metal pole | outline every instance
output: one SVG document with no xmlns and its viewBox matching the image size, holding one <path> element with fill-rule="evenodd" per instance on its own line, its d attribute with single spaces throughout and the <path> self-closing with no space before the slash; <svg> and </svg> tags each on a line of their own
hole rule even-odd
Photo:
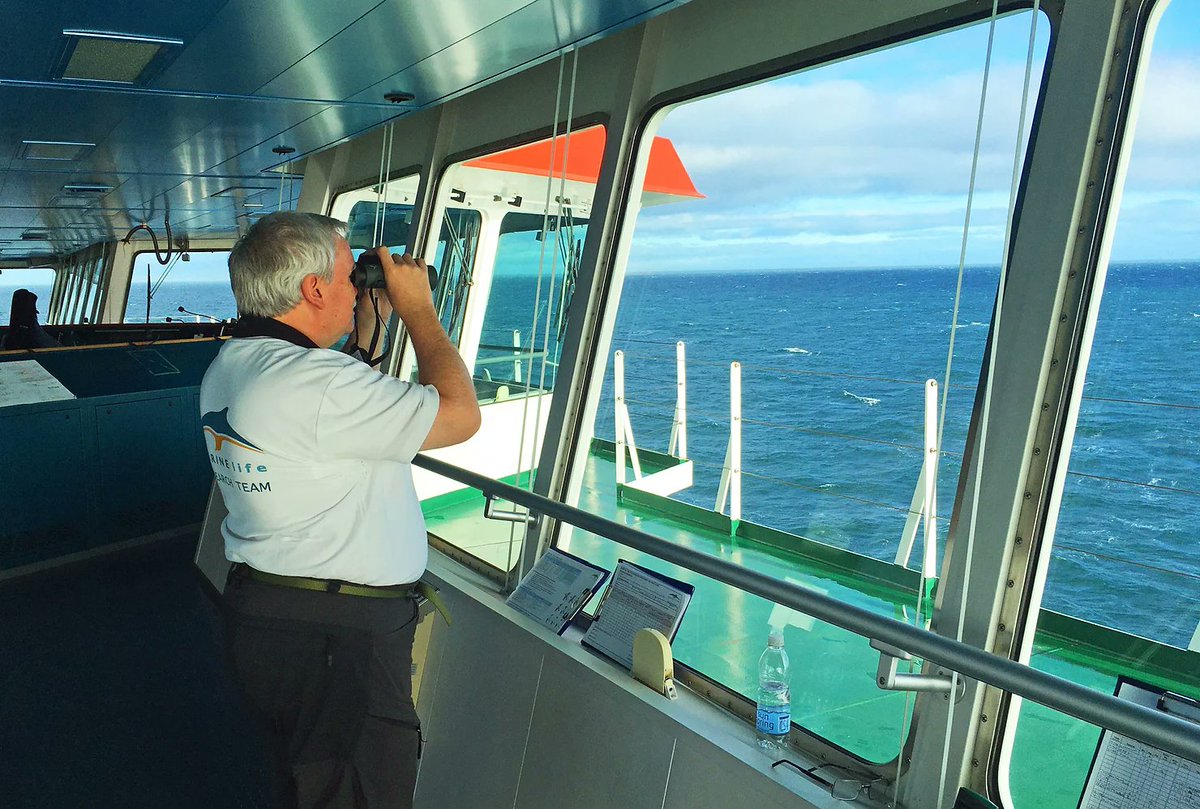
<svg viewBox="0 0 1200 809">
<path fill-rule="evenodd" d="M 550 499 L 418 453 L 412 464 L 493 495 L 744 591 L 801 612 L 858 635 L 886 643 L 924 659 L 1074 717 L 1111 730 L 1200 764 L 1200 725 L 1105 694 L 955 640 L 869 611 L 824 594 L 742 567 Z"/>
<path fill-rule="evenodd" d="M 513 371 L 514 382 L 518 384 L 522 383 L 522 376 L 520 351 L 521 347 L 521 334 L 519 330 L 513 330 L 512 337 L 514 350 Z"/>
<path fill-rule="evenodd" d="M 734 361 L 730 367 L 730 402 L 731 414 L 730 437 L 730 533 L 734 534 L 741 519 L 742 503 L 741 470 L 742 466 L 741 415 L 742 411 L 741 390 L 741 363 Z"/>
<path fill-rule="evenodd" d="M 626 480 L 626 458 L 625 427 L 623 419 L 624 395 L 624 352 L 619 350 L 614 353 L 614 426 L 617 455 L 616 460 L 616 484 L 624 484 Z"/>
<path fill-rule="evenodd" d="M 677 378 L 676 391 L 677 397 L 671 435 L 668 448 L 668 454 L 684 460 L 688 459 L 687 438 L 687 408 L 686 385 L 686 359 L 685 344 L 680 340 L 676 345 L 676 364 Z"/>
<path fill-rule="evenodd" d="M 937 562 L 937 470 L 939 455 L 939 449 L 937 441 L 937 420 L 938 384 L 935 379 L 928 379 L 925 386 L 924 459 L 924 553 L 922 565 L 922 580 L 926 598 L 930 595 L 929 590 L 938 573 Z"/>
</svg>

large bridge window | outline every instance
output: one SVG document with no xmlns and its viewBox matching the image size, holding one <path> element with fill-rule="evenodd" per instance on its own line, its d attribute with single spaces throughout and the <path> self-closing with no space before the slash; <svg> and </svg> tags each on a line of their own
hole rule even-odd
<svg viewBox="0 0 1200 809">
<path fill-rule="evenodd" d="M 0 273 L 0 327 L 7 327 L 10 320 L 13 293 L 19 289 L 27 289 L 37 295 L 38 322 L 43 325 L 49 322 L 48 318 L 54 284 L 55 272 L 49 268 L 32 269 L 4 270 Z"/>
<path fill-rule="evenodd" d="M 1150 55 L 1143 55 L 1143 91 L 1122 200 L 1115 217 L 1111 262 L 1099 275 L 1094 331 L 1069 459 L 1053 541 L 1031 665 L 1109 694 L 1114 692 L 1118 674 L 1200 698 L 1200 559 L 1195 548 L 1200 522 L 1200 254 L 1200 123 L 1193 112 L 1200 104 L 1200 1 L 1174 0 L 1161 16 Z M 1089 768 L 1100 729 L 1027 702 L 1022 705 L 1011 755 L 1012 803 L 1020 809 L 1075 809 Z"/>
<path fill-rule="evenodd" d="M 633 203 L 636 227 L 618 288 L 619 306 L 606 379 L 579 506 L 719 557 L 901 620 L 922 621 L 938 570 L 999 275 L 1018 128 L 1032 12 L 999 19 L 969 231 L 964 232 L 988 24 L 976 25 L 676 106 L 664 115 L 645 142 L 646 182 Z M 878 656 L 863 638 L 577 531 L 563 542 L 572 551 L 611 567 L 620 556 L 692 581 L 698 589 L 674 646 L 676 659 L 734 692 L 754 699 L 756 662 L 772 626 L 781 627 L 793 662 L 792 722 L 873 763 L 894 759 L 907 731 L 911 702 L 874 684 Z M 1049 34 L 1042 16 L 1028 105 L 1032 109 Z M 921 550 L 924 513 L 935 514 L 928 555 Z M 623 390 L 613 381 L 619 365 Z"/>
<path fill-rule="evenodd" d="M 228 265 L 229 250 L 193 250 L 184 255 L 175 251 L 166 265 L 160 264 L 151 250 L 135 254 L 124 319 L 125 323 L 178 321 L 189 322 L 209 322 L 237 318 L 237 310 L 229 280 Z"/>
<path fill-rule="evenodd" d="M 436 294 L 444 324 L 459 346 L 473 379 L 482 410 L 483 425 L 477 437 L 463 445 L 432 454 L 504 481 L 526 485 L 536 464 L 554 390 L 565 319 L 570 306 L 605 141 L 604 127 L 591 127 L 465 160 L 448 167 L 439 182 L 438 201 L 446 222 L 454 222 L 452 248 L 438 247 L 442 281 Z M 450 481 L 416 470 L 430 534 L 468 554 L 487 567 L 507 575 L 516 565 L 524 532 L 513 525 L 486 520 L 481 517 L 481 500 Z M 459 256 L 468 249 L 475 257 L 472 263 Z"/>
<path fill-rule="evenodd" d="M 333 215 L 346 221 L 348 242 L 356 258 L 363 250 L 385 243 L 393 253 L 412 252 L 414 206 L 420 175 L 410 175 L 388 181 L 386 186 L 376 185 L 341 194 L 334 200 Z M 435 305 L 444 326 L 453 341 L 458 343 L 467 291 L 470 287 L 481 222 L 479 211 L 449 208 L 444 211 L 436 249 L 432 261 L 438 272 L 438 286 L 434 291 Z"/>
</svg>

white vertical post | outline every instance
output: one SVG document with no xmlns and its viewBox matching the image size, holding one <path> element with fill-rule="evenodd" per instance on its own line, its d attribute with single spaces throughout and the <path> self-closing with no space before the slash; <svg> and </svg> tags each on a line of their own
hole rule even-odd
<svg viewBox="0 0 1200 809">
<path fill-rule="evenodd" d="M 928 595 L 937 576 L 937 468 L 940 457 L 940 449 L 937 443 L 938 383 L 930 378 L 924 385 L 924 424 L 922 465 L 910 505 L 895 561 L 897 565 L 908 566 L 918 527 L 923 526 L 923 555 L 920 567 L 924 591 Z"/>
<path fill-rule="evenodd" d="M 728 499 L 731 534 L 735 533 L 741 516 L 741 363 L 733 362 L 730 367 L 730 435 L 717 495 L 715 510 L 722 514 Z"/>
<path fill-rule="evenodd" d="M 614 424 L 616 447 L 616 484 L 624 484 L 626 480 L 626 448 L 623 416 L 624 400 L 624 353 L 619 350 L 614 353 Z"/>
<path fill-rule="evenodd" d="M 938 444 L 938 386 L 936 380 L 928 379 L 925 385 L 924 461 L 922 471 L 924 490 L 924 525 L 923 554 L 921 574 L 921 598 L 923 617 L 927 627 L 932 615 L 936 583 L 938 575 L 937 555 L 937 469 L 941 450 Z"/>
<path fill-rule="evenodd" d="M 686 392 L 685 344 L 680 340 L 676 345 L 677 383 L 676 387 L 677 399 L 668 450 L 668 454 L 686 460 L 688 456 L 687 443 L 687 415 Z"/>
<path fill-rule="evenodd" d="M 925 384 L 924 465 L 924 553 L 922 565 L 922 579 L 927 582 L 938 575 L 937 560 L 937 469 L 939 458 L 937 414 L 938 408 L 938 382 L 930 378 Z"/>
<path fill-rule="evenodd" d="M 521 343 L 521 334 L 519 330 L 513 330 L 512 337 L 514 350 L 513 371 L 514 383 L 522 383 L 522 364 L 520 355 Z"/>
<path fill-rule="evenodd" d="M 741 486 L 741 363 L 734 361 L 730 367 L 730 397 L 731 419 L 730 448 L 731 463 L 730 504 L 731 532 L 735 531 L 741 517 L 742 505 Z"/>
<path fill-rule="evenodd" d="M 616 469 L 616 482 L 623 485 L 626 481 L 626 472 L 625 465 L 627 452 L 632 465 L 635 480 L 641 479 L 642 475 L 638 453 L 625 398 L 624 371 L 624 355 L 622 351 L 616 351 L 614 355 L 614 399 L 615 407 L 614 418 L 617 450 Z"/>
</svg>

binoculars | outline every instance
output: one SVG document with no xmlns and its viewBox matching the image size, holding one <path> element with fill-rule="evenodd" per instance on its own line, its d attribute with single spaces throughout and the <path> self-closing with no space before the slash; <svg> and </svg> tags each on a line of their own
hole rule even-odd
<svg viewBox="0 0 1200 809">
<path fill-rule="evenodd" d="M 368 251 L 361 254 L 357 260 L 350 276 L 351 281 L 358 290 L 386 288 L 386 282 L 379 257 L 374 251 Z M 427 265 L 430 289 L 436 289 L 438 284 L 438 277 L 436 269 L 433 265 Z"/>
</svg>

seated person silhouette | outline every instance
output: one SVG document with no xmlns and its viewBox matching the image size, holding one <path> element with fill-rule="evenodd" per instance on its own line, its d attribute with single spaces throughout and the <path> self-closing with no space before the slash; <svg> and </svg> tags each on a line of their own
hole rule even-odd
<svg viewBox="0 0 1200 809">
<path fill-rule="evenodd" d="M 24 288 L 14 291 L 11 304 L 9 326 L 2 345 L 3 350 L 13 350 L 56 347 L 62 345 L 38 325 L 36 304 L 37 295 Z"/>
</svg>

